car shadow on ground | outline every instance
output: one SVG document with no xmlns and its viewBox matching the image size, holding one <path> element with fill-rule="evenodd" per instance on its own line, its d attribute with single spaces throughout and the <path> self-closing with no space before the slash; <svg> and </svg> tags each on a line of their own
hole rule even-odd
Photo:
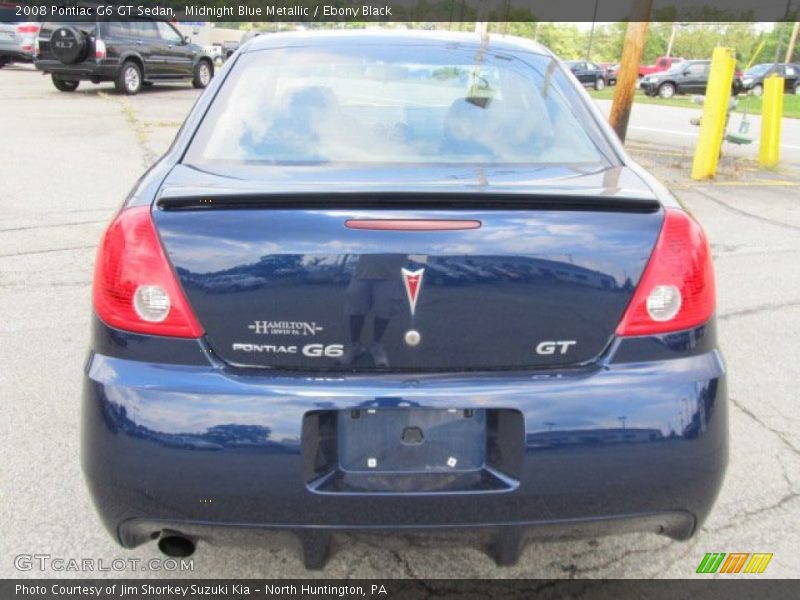
<svg viewBox="0 0 800 600">
<path fill-rule="evenodd" d="M 24 63 L 13 63 L 9 64 L 2 65 L 2 70 L 7 71 L 27 71 L 36 72 L 34 67 L 32 65 Z"/>
<path fill-rule="evenodd" d="M 160 83 L 156 83 L 150 86 L 143 86 L 138 95 L 145 95 L 156 94 L 166 92 L 191 92 L 196 91 L 189 81 L 177 81 L 179 82 Z M 112 82 L 104 82 L 97 84 L 92 83 L 88 81 L 82 81 L 76 92 L 85 96 L 104 94 L 111 94 L 121 96 L 125 96 L 116 91 Z M 41 72 L 36 70 L 32 64 L 18 63 L 6 65 L 0 70 L 0 74 L 3 72 L 29 72 L 33 75 L 39 75 L 42 79 L 42 83 L 47 84 L 53 93 L 64 94 L 64 92 L 60 92 L 53 87 L 48 77 Z"/>
<path fill-rule="evenodd" d="M 173 92 L 191 92 L 196 91 L 190 83 L 175 83 L 171 84 L 157 84 L 150 86 L 143 86 L 137 96 L 156 95 L 160 93 Z M 128 96 L 115 90 L 113 83 L 108 83 L 94 84 L 90 82 L 81 82 L 80 87 L 74 92 L 88 96 L 104 94 L 122 97 Z M 59 92 L 53 88 L 53 92 Z"/>
</svg>

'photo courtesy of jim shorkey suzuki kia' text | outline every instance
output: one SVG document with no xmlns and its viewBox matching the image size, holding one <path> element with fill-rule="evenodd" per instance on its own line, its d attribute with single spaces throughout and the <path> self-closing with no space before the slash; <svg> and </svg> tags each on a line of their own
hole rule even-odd
<svg viewBox="0 0 800 600">
<path fill-rule="evenodd" d="M 315 5 L 310 7 L 301 5 L 283 6 L 277 6 L 267 3 L 263 7 L 247 5 L 217 6 L 193 5 L 189 4 L 185 5 L 185 14 L 190 17 L 212 17 L 218 19 L 225 17 L 248 17 L 279 18 L 286 17 L 309 18 L 337 18 L 382 17 L 389 18 L 393 16 L 391 6 L 380 6 L 360 5 L 351 6 Z"/>
<path fill-rule="evenodd" d="M 83 585 L 55 584 L 51 586 L 39 585 L 29 585 L 21 583 L 15 586 L 15 595 L 32 595 L 45 596 L 49 592 L 53 595 L 64 595 L 96 597 L 128 597 L 132 596 L 175 597 L 185 597 L 208 596 L 213 597 L 233 595 L 241 596 L 260 595 L 270 596 L 275 595 L 332 596 L 343 597 L 357 596 L 370 597 L 377 596 L 381 597 L 388 596 L 387 588 L 380 584 L 369 584 L 369 591 L 362 585 L 317 585 L 305 584 L 301 585 L 287 584 L 280 585 L 266 584 L 262 587 L 242 584 L 214 584 L 210 585 L 192 584 L 151 584 L 147 583 L 134 585 L 124 584 L 94 585 Z"/>
</svg>

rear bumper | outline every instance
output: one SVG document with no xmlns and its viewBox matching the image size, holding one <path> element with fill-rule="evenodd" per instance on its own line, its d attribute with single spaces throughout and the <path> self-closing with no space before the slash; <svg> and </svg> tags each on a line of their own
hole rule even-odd
<svg viewBox="0 0 800 600">
<path fill-rule="evenodd" d="M 704 329 L 614 346 L 603 367 L 577 372 L 460 374 L 456 375 L 311 376 L 283 373 L 270 376 L 233 373 L 209 364 L 183 365 L 158 364 L 92 353 L 84 385 L 82 462 L 91 493 L 106 527 L 123 546 L 134 547 L 166 529 L 204 537 L 216 526 L 317 531 L 372 529 L 467 528 L 530 529 L 534 534 L 564 536 L 640 530 L 660 532 L 679 539 L 689 537 L 709 513 L 722 482 L 727 461 L 727 415 L 724 367 L 711 333 Z M 432 408 L 512 409 L 521 412 L 524 430 L 515 484 L 503 491 L 444 493 L 321 493 L 309 485 L 304 447 L 303 416 L 310 411 L 337 410 L 380 405 L 387 400 Z M 658 359 L 630 362 L 643 351 Z"/>
<path fill-rule="evenodd" d="M 32 52 L 23 51 L 20 46 L 0 45 L 0 60 L 8 62 L 22 62 L 29 63 L 33 62 L 33 56 Z"/>
<path fill-rule="evenodd" d="M 35 68 L 46 73 L 58 75 L 68 80 L 113 80 L 116 76 L 119 68 L 118 64 L 99 63 L 87 61 L 76 64 L 66 65 L 56 60 L 48 59 L 40 60 L 35 60 Z"/>
</svg>

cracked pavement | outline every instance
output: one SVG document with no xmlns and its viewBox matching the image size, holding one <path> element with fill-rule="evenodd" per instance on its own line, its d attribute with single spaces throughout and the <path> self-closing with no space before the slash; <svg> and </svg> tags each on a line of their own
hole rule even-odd
<svg viewBox="0 0 800 600">
<path fill-rule="evenodd" d="M 57 93 L 48 80 L 28 67 L 7 67 L 0 72 L 0 134 L 8 151 L 0 165 L 0 369 L 4 419 L 0 420 L 0 445 L 4 459 L 0 477 L 0 577 L 76 576 L 80 574 L 14 570 L 13 557 L 21 553 L 80 558 L 159 558 L 154 543 L 129 551 L 118 548 L 100 526 L 83 483 L 78 459 L 80 383 L 89 334 L 90 286 L 95 247 L 101 232 L 143 170 L 165 150 L 198 93 L 188 85 L 158 86 L 132 98 L 117 96 L 110 85 L 83 84 L 75 94 Z M 279 534 L 238 533 L 223 537 L 216 546 L 201 544 L 194 558 L 194 574 L 200 577 L 533 577 L 552 578 L 609 577 L 690 577 L 706 552 L 774 552 L 767 576 L 795 578 L 800 571 L 800 435 L 796 389 L 800 374 L 797 358 L 800 327 L 800 169 L 793 166 L 766 176 L 745 162 L 723 163 L 723 174 L 716 183 L 694 184 L 685 179 L 691 159 L 685 152 L 634 146 L 633 155 L 668 182 L 708 231 L 716 261 L 720 341 L 729 371 L 731 455 L 726 481 L 712 515 L 692 541 L 680 543 L 650 534 L 627 534 L 587 540 L 531 543 L 517 566 L 498 569 L 479 547 L 480 537 L 450 534 L 389 536 L 370 534 L 336 536 L 334 553 L 324 572 L 305 572 L 292 539 Z M 124 572 L 127 577 L 170 575 L 162 573 Z"/>
</svg>

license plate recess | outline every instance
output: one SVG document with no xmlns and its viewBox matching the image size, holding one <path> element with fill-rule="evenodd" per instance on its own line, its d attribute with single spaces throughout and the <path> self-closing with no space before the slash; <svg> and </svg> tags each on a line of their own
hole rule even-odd
<svg viewBox="0 0 800 600">
<path fill-rule="evenodd" d="M 524 427 L 521 412 L 511 409 L 394 407 L 379 406 L 309 412 L 304 417 L 302 451 L 306 484 L 311 491 L 322 493 L 411 493 L 508 491 L 517 488 L 524 447 Z"/>
</svg>

